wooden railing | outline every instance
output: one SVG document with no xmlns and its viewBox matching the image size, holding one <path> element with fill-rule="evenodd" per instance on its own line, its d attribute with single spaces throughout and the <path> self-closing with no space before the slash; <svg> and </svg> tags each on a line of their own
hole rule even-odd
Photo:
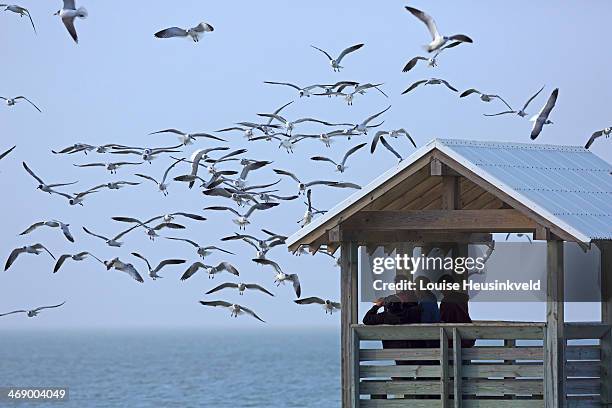
<svg viewBox="0 0 612 408">
<path fill-rule="evenodd" d="M 352 390 L 354 406 L 368 408 L 425 407 L 492 407 L 496 408 L 515 407 L 544 407 L 544 356 L 543 343 L 545 332 L 545 323 L 477 322 L 470 324 L 423 324 L 400 326 L 373 326 L 353 325 Z M 599 324 L 566 324 L 566 339 L 594 340 L 594 345 L 568 345 L 566 351 L 567 407 L 584 407 L 599 406 L 600 381 L 600 348 L 595 340 L 610 334 L 610 328 Z M 381 349 L 379 340 L 396 340 L 427 341 L 424 348 Z M 462 349 L 460 340 L 478 340 L 474 347 Z"/>
</svg>

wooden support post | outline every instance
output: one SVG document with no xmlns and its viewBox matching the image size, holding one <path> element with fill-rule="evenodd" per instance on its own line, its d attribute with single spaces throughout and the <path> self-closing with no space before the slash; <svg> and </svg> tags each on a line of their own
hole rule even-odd
<svg viewBox="0 0 612 408">
<path fill-rule="evenodd" d="M 601 319 L 604 324 L 612 325 L 612 242 L 604 242 L 599 245 L 601 253 Z M 601 403 L 603 407 L 612 406 L 612 334 L 609 330 L 608 333 L 602 337 L 600 342 L 601 346 Z"/>
<path fill-rule="evenodd" d="M 449 395 L 449 367 L 448 340 L 448 336 L 444 328 L 440 328 L 440 364 L 441 370 L 440 377 L 440 385 L 441 407 L 444 408 L 450 408 Z"/>
<path fill-rule="evenodd" d="M 563 241 L 547 241 L 547 302 L 545 348 L 544 393 L 544 408 L 563 408 L 565 404 L 565 348 L 564 323 L 564 264 Z"/>
<path fill-rule="evenodd" d="M 355 346 L 355 340 L 351 334 L 351 325 L 357 323 L 358 315 L 358 295 L 357 291 L 358 271 L 358 245 L 352 242 L 342 242 L 341 247 L 341 321 L 341 372 L 342 408 L 357 407 L 359 403 L 356 384 L 359 380 L 355 375 L 355 369 L 354 365 L 359 363 L 354 360 Z"/>
<path fill-rule="evenodd" d="M 454 364 L 453 368 L 454 382 L 454 408 L 462 408 L 462 402 L 462 360 L 461 337 L 458 329 L 455 327 L 453 330 L 453 358 Z"/>
</svg>

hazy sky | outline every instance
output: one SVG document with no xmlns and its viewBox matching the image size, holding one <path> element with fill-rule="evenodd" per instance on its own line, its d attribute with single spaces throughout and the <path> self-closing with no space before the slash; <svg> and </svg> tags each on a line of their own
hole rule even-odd
<svg viewBox="0 0 612 408">
<path fill-rule="evenodd" d="M 315 116 L 329 121 L 356 122 L 392 104 L 384 118 L 386 128 L 406 127 L 420 146 L 435 137 L 529 142 L 530 124 L 516 117 L 484 118 L 481 113 L 503 110 L 501 103 L 484 104 L 474 97 L 462 100 L 443 87 L 422 87 L 403 97 L 399 94 L 416 79 L 442 77 L 461 90 L 472 87 L 500 95 L 517 107 L 544 84 L 547 88 L 529 109 L 535 114 L 555 86 L 560 88 L 559 102 L 538 142 L 582 145 L 593 131 L 610 125 L 609 98 L 612 82 L 609 71 L 612 58 L 595 39 L 608 38 L 612 4 L 606 1 L 412 2 L 434 16 L 442 32 L 470 34 L 475 43 L 450 50 L 439 58 L 439 67 L 431 70 L 422 64 L 406 75 L 400 71 L 408 59 L 423 52 L 421 46 L 430 40 L 424 26 L 403 9 L 405 2 L 352 0 L 295 2 L 283 1 L 234 2 L 168 1 L 152 0 L 118 9 L 113 2 L 78 2 L 89 9 L 89 19 L 76 22 L 81 42 L 75 45 L 54 13 L 62 3 L 21 0 L 20 4 L 30 9 L 39 33 L 35 36 L 27 20 L 7 12 L 0 13 L 0 75 L 3 79 L 0 96 L 26 95 L 43 109 L 42 115 L 23 103 L 11 109 L 0 105 L 0 152 L 17 143 L 17 150 L 0 162 L 0 187 L 3 192 L 3 227 L 0 231 L 2 263 L 14 247 L 42 242 L 56 255 L 88 250 L 105 259 L 118 256 L 144 270 L 142 263 L 128 254 L 135 249 L 155 262 L 170 256 L 196 261 L 190 246 L 160 239 L 152 244 L 140 230 L 125 237 L 125 246 L 117 251 L 81 231 L 83 224 L 104 235 L 114 235 L 125 226 L 109 220 L 116 215 L 147 217 L 174 211 L 200 212 L 204 206 L 228 204 L 222 200 L 204 199 L 197 189 L 188 192 L 183 185 L 171 184 L 169 197 L 162 197 L 149 182 L 119 192 L 106 190 L 87 198 L 84 207 L 69 207 L 64 199 L 37 191 L 35 182 L 20 166 L 23 159 L 48 182 L 80 181 L 77 187 L 65 190 L 73 193 L 110 180 L 136 180 L 127 168 L 112 177 L 102 169 L 78 169 L 71 164 L 124 159 L 120 156 L 81 155 L 53 156 L 50 151 L 81 141 L 93 144 L 114 143 L 138 146 L 172 146 L 177 139 L 166 135 L 146 136 L 149 132 L 170 127 L 193 131 L 212 131 L 242 120 L 256 120 L 258 112 L 269 112 L 296 97 L 292 89 L 262 84 L 266 80 L 308 84 L 351 80 L 383 83 L 389 99 L 374 91 L 356 99 L 352 108 L 339 99 L 313 98 L 299 100 L 284 112 L 288 117 Z M 198 303 L 206 290 L 230 277 L 221 275 L 210 282 L 203 272 L 184 283 L 178 280 L 185 267 L 164 269 L 165 279 L 138 284 L 123 273 L 107 271 L 94 261 L 66 264 L 59 274 L 52 275 L 53 261 L 46 255 L 21 257 L 0 279 L 0 311 L 68 301 L 65 307 L 32 320 L 17 315 L 2 319 L 3 327 L 218 326 L 259 325 L 254 319 L 229 320 L 229 312 L 202 308 Z M 234 148 L 247 147 L 249 158 L 274 160 L 274 165 L 253 174 L 253 182 L 276 181 L 271 167 L 290 170 L 306 179 L 337 177 L 329 167 L 308 160 L 311 155 L 323 153 L 338 157 L 359 140 L 341 141 L 328 151 L 317 141 L 301 142 L 292 156 L 278 149 L 276 144 L 246 143 L 242 136 L 226 134 Z M 288 286 L 277 289 L 274 299 L 253 292 L 241 297 L 229 291 L 210 298 L 236 300 L 252 308 L 272 325 L 337 325 L 340 318 L 325 316 L 319 308 L 294 305 L 292 289 Z M 282 247 L 269 253 L 288 272 L 299 272 L 304 295 L 339 299 L 339 271 L 327 256 L 293 258 Z M 204 244 L 219 244 L 218 238 L 236 231 L 228 213 L 209 213 L 205 223 L 187 222 L 188 230 L 168 234 L 193 238 Z M 373 157 L 364 149 L 354 157 L 342 179 L 365 184 L 396 163 L 383 149 Z M 300 199 L 267 214 L 256 214 L 247 231 L 255 234 L 261 226 L 290 235 L 305 208 Z M 225 244 L 239 256 L 211 257 L 210 261 L 230 260 L 241 270 L 241 280 L 261 283 L 272 289 L 273 273 L 252 263 L 253 249 L 242 243 Z M 544 319 L 543 304 L 509 307 L 473 305 L 474 319 Z M 169 26 L 191 26 L 205 20 L 216 28 L 200 42 L 154 39 L 153 32 Z M 70 223 L 77 242 L 70 245 L 55 229 L 42 229 L 24 238 L 16 235 L 33 222 L 54 218 Z M 310 47 L 311 43 L 335 53 L 360 41 L 367 45 L 345 59 L 342 73 L 333 73 L 324 56 Z M 329 208 L 350 193 L 317 188 L 313 195 L 315 207 Z M 160 179 L 169 159 L 162 158 L 137 169 Z M 612 162 L 612 140 L 600 140 L 591 150 Z M 568 317 L 597 318 L 596 307 L 570 307 Z M 405 156 L 414 150 L 407 141 L 392 141 Z M 204 140 L 185 150 L 184 156 L 212 144 Z M 282 181 L 282 193 L 293 193 L 294 183 Z M 304 126 L 299 131 L 318 132 L 319 128 Z"/>
</svg>

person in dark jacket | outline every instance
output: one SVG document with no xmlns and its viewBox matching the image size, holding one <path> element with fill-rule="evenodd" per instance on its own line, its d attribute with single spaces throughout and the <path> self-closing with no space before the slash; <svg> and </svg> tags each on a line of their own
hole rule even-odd
<svg viewBox="0 0 612 408">
<path fill-rule="evenodd" d="M 440 313 L 441 321 L 445 323 L 472 323 L 472 320 L 469 314 L 469 298 L 468 294 L 452 290 L 442 291 L 443 297 L 440 303 Z M 475 346 L 475 340 L 471 339 L 466 339 L 461 341 L 463 349 Z M 454 283 L 455 281 L 451 275 L 445 275 L 438 280 L 439 283 Z"/>
<path fill-rule="evenodd" d="M 420 310 L 414 292 L 406 291 L 398 291 L 396 294 L 377 299 L 372 307 L 366 314 L 363 319 L 364 325 L 394 325 L 420 323 Z M 414 348 L 417 346 L 416 341 L 404 340 L 382 340 L 383 349 L 400 348 Z M 397 275 L 394 281 L 398 283 L 409 279 L 402 275 Z M 408 361 L 400 361 L 396 360 L 396 365 L 410 365 L 414 362 Z M 386 399 L 387 395 L 372 395 L 371 399 Z M 382 312 L 379 310 L 383 308 Z"/>
</svg>

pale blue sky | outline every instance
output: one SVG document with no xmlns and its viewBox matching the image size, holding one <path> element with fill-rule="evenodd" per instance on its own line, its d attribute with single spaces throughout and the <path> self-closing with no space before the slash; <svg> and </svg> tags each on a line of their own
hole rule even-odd
<svg viewBox="0 0 612 408">
<path fill-rule="evenodd" d="M 34 181 L 20 168 L 22 159 L 49 182 L 80 180 L 76 192 L 112 179 L 134 180 L 131 169 L 121 169 L 116 177 L 97 169 L 77 169 L 71 164 L 108 160 L 100 155 L 53 156 L 49 151 L 78 142 L 157 146 L 175 145 L 173 136 L 146 136 L 149 132 L 172 126 L 190 131 L 212 131 L 242 120 L 256 120 L 256 113 L 271 111 L 296 97 L 290 88 L 264 85 L 265 80 L 310 84 L 349 80 L 384 83 L 389 100 L 372 91 L 348 107 L 340 99 L 314 98 L 300 100 L 284 112 L 291 118 L 313 116 L 332 121 L 359 121 L 391 104 L 393 108 L 384 116 L 386 128 L 406 127 L 420 145 L 435 137 L 528 142 L 531 124 L 516 117 L 484 118 L 482 114 L 504 108 L 499 104 L 485 105 L 476 98 L 461 99 L 443 87 L 425 87 L 403 97 L 399 94 L 413 81 L 434 76 L 444 78 L 461 90 L 473 87 L 500 95 L 517 107 L 542 85 L 548 86 L 530 109 L 535 113 L 555 86 L 560 88 L 559 102 L 551 118 L 556 123 L 543 131 L 538 143 L 583 144 L 593 131 L 610 125 L 609 96 L 612 84 L 609 71 L 612 58 L 595 39 L 608 38 L 612 3 L 604 1 L 411 2 L 433 15 L 444 34 L 465 33 L 474 38 L 475 44 L 458 47 L 441 56 L 436 70 L 418 66 L 406 75 L 400 69 L 430 40 L 424 26 L 403 9 L 405 2 L 352 0 L 295 2 L 283 1 L 236 2 L 150 1 L 117 9 L 115 2 L 78 2 L 90 11 L 89 19 L 76 22 L 81 44 L 74 45 L 58 18 L 52 15 L 62 2 L 20 1 L 30 9 L 39 33 L 36 37 L 27 21 L 11 13 L 0 13 L 1 96 L 27 95 L 44 110 L 41 115 L 23 103 L 12 109 L 0 106 L 0 151 L 17 143 L 18 149 L 0 163 L 0 187 L 3 192 L 3 227 L 0 232 L 2 263 L 14 247 L 42 241 L 56 254 L 89 250 L 106 260 L 117 255 L 141 268 L 142 264 L 128 254 L 135 249 L 156 262 L 164 257 L 179 257 L 195 262 L 191 248 L 176 242 L 149 242 L 140 230 L 125 238 L 125 247 L 115 251 L 81 232 L 82 224 L 109 236 L 124 227 L 109 220 L 115 215 L 146 217 L 173 211 L 195 211 L 223 201 L 205 200 L 196 190 L 187 192 L 182 185 L 172 184 L 166 199 L 148 183 L 121 192 L 104 191 L 88 198 L 83 208 L 70 208 L 63 199 L 36 191 Z M 22 257 L 0 280 L 0 310 L 9 310 L 68 300 L 64 309 L 47 312 L 36 320 L 15 317 L 3 318 L 3 327 L 178 326 L 239 326 L 260 324 L 250 318 L 230 322 L 227 311 L 206 309 L 197 304 L 205 291 L 227 278 L 222 275 L 210 282 L 204 274 L 179 283 L 183 267 L 163 271 L 164 279 L 139 285 L 119 272 L 108 272 L 93 262 L 66 264 L 59 274 L 52 275 L 52 261 L 43 255 Z M 305 178 L 335 177 L 331 169 L 307 160 L 316 152 L 340 156 L 358 140 L 337 142 L 332 154 L 317 142 L 302 142 L 292 156 L 271 144 L 245 142 L 240 135 L 227 135 L 233 147 L 248 147 L 250 158 L 275 160 L 273 166 L 290 170 Z M 291 288 L 278 288 L 274 300 L 253 293 L 240 297 L 230 291 L 213 297 L 239 301 L 252 308 L 272 325 L 336 325 L 339 316 L 327 317 L 319 308 L 294 306 Z M 288 271 L 300 273 L 304 294 L 339 299 L 339 273 L 325 256 L 293 258 L 281 248 L 270 253 Z M 364 184 L 396 163 L 383 149 L 373 158 L 364 150 L 356 155 L 343 179 Z M 261 225 L 291 235 L 305 208 L 299 200 L 268 214 L 257 214 L 247 232 L 255 233 Z M 205 223 L 187 222 L 188 231 L 171 235 L 195 237 L 204 243 L 218 243 L 218 237 L 235 232 L 229 214 L 213 213 Z M 241 270 L 241 280 L 258 282 L 272 288 L 272 273 L 251 263 L 251 247 L 234 243 L 226 246 L 242 255 L 226 258 Z M 205 20 L 216 28 L 198 44 L 180 40 L 156 40 L 152 33 L 167 26 L 191 26 Z M 473 306 L 473 318 L 508 319 L 543 319 L 543 306 L 513 308 Z M 54 217 L 71 224 L 77 243 L 71 245 L 54 230 L 40 230 L 24 238 L 16 235 L 35 221 Z M 344 61 L 345 71 L 333 74 L 324 56 L 310 47 L 311 43 L 335 53 L 360 41 L 367 45 Z M 350 192 L 316 189 L 313 200 L 320 207 L 330 207 Z M 592 151 L 612 162 L 612 141 L 596 142 Z M 137 168 L 159 178 L 168 160 Z M 277 180 L 270 167 L 259 171 L 253 181 Z M 392 141 L 406 156 L 413 150 L 407 141 Z M 581 308 L 575 316 L 596 318 L 592 308 Z M 283 180 L 283 190 L 291 193 L 293 184 Z M 205 140 L 195 147 L 210 146 Z M 304 126 L 305 133 L 318 130 Z"/>
</svg>

